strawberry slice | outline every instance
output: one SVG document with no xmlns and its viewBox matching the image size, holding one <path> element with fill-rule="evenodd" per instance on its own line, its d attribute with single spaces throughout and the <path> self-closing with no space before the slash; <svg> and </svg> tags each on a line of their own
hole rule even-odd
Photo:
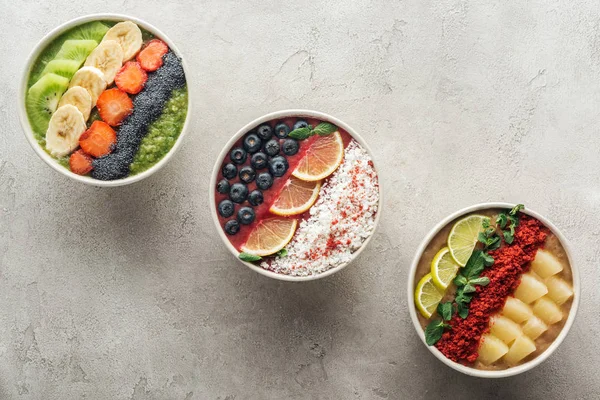
<svg viewBox="0 0 600 400">
<path fill-rule="evenodd" d="M 69 164 L 71 171 L 75 173 L 75 174 L 84 175 L 88 173 L 93 169 L 92 163 L 93 159 L 82 150 L 78 150 L 71 155 L 69 160 Z"/>
<path fill-rule="evenodd" d="M 147 71 L 155 71 L 163 65 L 163 61 L 162 57 L 167 53 L 169 49 L 167 45 L 162 41 L 158 39 L 154 39 L 150 41 L 145 47 L 137 56 L 137 60 L 143 69 Z"/>
<path fill-rule="evenodd" d="M 89 129 L 82 134 L 79 141 L 79 145 L 84 152 L 96 158 L 109 154 L 113 149 L 117 140 L 116 132 L 106 123 L 102 121 L 94 121 Z"/>
<path fill-rule="evenodd" d="M 116 86 L 123 91 L 132 94 L 137 94 L 142 90 L 147 80 L 147 72 L 141 67 L 139 63 L 130 61 L 124 64 L 115 77 Z"/>
<path fill-rule="evenodd" d="M 117 88 L 113 88 L 104 91 L 98 98 L 96 106 L 103 121 L 104 121 L 111 126 L 118 126 L 129 115 L 130 115 L 133 109 L 133 102 L 125 92 Z"/>
</svg>

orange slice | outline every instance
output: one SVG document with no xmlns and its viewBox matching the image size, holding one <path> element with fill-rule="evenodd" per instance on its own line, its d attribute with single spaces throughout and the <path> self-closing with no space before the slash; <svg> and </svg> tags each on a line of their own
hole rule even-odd
<svg viewBox="0 0 600 400">
<path fill-rule="evenodd" d="M 292 176 L 286 183 L 278 198 L 273 204 L 270 209 L 270 212 L 277 215 L 286 216 L 301 214 L 308 210 L 315 202 L 318 197 L 321 185 L 321 181 L 310 182 L 304 181 Z"/>
<path fill-rule="evenodd" d="M 274 217 L 260 221 L 250 234 L 246 242 L 242 247 L 242 251 L 254 255 L 263 257 L 273 254 L 285 247 L 292 238 L 295 232 L 297 225 L 297 220 L 295 219 Z"/>
<path fill-rule="evenodd" d="M 319 136 L 310 146 L 306 154 L 302 159 L 295 170 L 292 175 L 304 181 L 318 181 L 327 177 L 337 169 L 343 159 L 344 153 L 344 148 L 342 139 L 338 131 L 326 136 Z"/>
</svg>

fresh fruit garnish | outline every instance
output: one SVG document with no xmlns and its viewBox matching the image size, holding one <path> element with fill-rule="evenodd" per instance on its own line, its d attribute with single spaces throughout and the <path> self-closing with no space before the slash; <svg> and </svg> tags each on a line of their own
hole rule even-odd
<svg viewBox="0 0 600 400">
<path fill-rule="evenodd" d="M 234 235 L 238 233 L 240 228 L 240 225 L 238 221 L 234 220 L 229 220 L 231 221 L 227 221 L 224 227 L 226 233 L 230 235 Z"/>
<path fill-rule="evenodd" d="M 69 79 L 53 73 L 48 73 L 41 77 L 35 84 L 31 86 L 27 93 L 26 102 L 26 108 L 30 123 L 33 129 L 37 134 L 41 135 L 45 134 L 51 117 L 58 107 L 59 102 L 61 97 L 68 87 L 69 83 Z"/>
<path fill-rule="evenodd" d="M 71 60 L 77 62 L 80 67 L 95 47 L 99 44 L 93 40 L 65 40 L 60 49 L 56 55 L 54 59 L 57 60 Z"/>
<path fill-rule="evenodd" d="M 84 175 L 90 172 L 93 168 L 92 162 L 92 158 L 83 151 L 79 150 L 70 155 L 69 162 L 70 170 L 74 173 L 80 175 Z"/>
<path fill-rule="evenodd" d="M 168 52 L 168 47 L 163 41 L 156 39 L 152 39 L 137 56 L 137 61 L 140 63 L 141 67 L 147 71 L 155 71 L 163 65 L 163 61 L 162 57 Z"/>
<path fill-rule="evenodd" d="M 230 187 L 230 185 L 227 179 L 223 179 L 219 181 L 217 185 L 217 192 L 223 194 L 229 193 Z"/>
<path fill-rule="evenodd" d="M 275 136 L 281 139 L 286 138 L 290 132 L 290 128 L 283 122 L 279 122 L 275 127 Z"/>
<path fill-rule="evenodd" d="M 242 247 L 243 252 L 262 257 L 273 254 L 284 248 L 292 238 L 295 232 L 297 225 L 297 219 L 281 218 L 277 217 L 262 220 L 256 226 L 250 234 L 246 242 Z"/>
<path fill-rule="evenodd" d="M 79 68 L 81 64 L 77 61 L 71 60 L 60 60 L 56 59 L 48 62 L 42 72 L 42 76 L 48 73 L 52 73 L 71 79 L 72 77 Z"/>
<path fill-rule="evenodd" d="M 297 120 L 295 124 L 293 125 L 293 129 L 291 130 L 295 130 L 297 129 L 309 127 L 310 128 L 309 124 L 304 120 Z"/>
<path fill-rule="evenodd" d="M 284 154 L 290 156 L 294 155 L 298 152 L 299 148 L 299 142 L 294 139 L 289 138 L 284 141 L 282 148 Z"/>
<path fill-rule="evenodd" d="M 117 41 L 113 40 L 104 40 L 93 50 L 87 58 L 84 65 L 98 68 L 103 74 L 108 86 L 113 83 L 115 76 L 121 67 L 123 58 L 123 52 L 121 47 Z"/>
<path fill-rule="evenodd" d="M 109 29 L 109 26 L 99 21 L 93 21 L 77 27 L 69 31 L 67 38 L 74 39 L 93 40 L 99 43 Z"/>
<path fill-rule="evenodd" d="M 46 132 L 46 148 L 53 156 L 60 157 L 66 156 L 77 148 L 79 139 L 82 134 L 86 129 L 86 124 L 82 114 L 75 106 L 69 105 L 65 105 L 57 109 L 52 116 L 49 122 L 48 128 Z"/>
<path fill-rule="evenodd" d="M 84 88 L 80 86 L 73 86 L 65 92 L 61 98 L 59 103 L 59 107 L 69 104 L 74 106 L 83 114 L 84 120 L 88 120 L 92 107 L 91 103 L 92 103 L 91 97 L 88 91 Z"/>
<path fill-rule="evenodd" d="M 103 156 L 110 153 L 115 145 L 117 140 L 116 132 L 106 123 L 102 121 L 94 121 L 88 130 L 82 134 L 79 140 L 79 145 L 84 152 L 96 158 Z"/>
<path fill-rule="evenodd" d="M 465 266 L 470 257 L 477 242 L 479 233 L 483 231 L 483 222 L 487 217 L 480 215 L 470 215 L 456 222 L 449 233 L 447 244 L 451 254 L 455 261 L 461 266 Z"/>
<path fill-rule="evenodd" d="M 257 134 L 263 141 L 267 141 L 270 140 L 273 134 L 273 130 L 269 124 L 263 124 L 257 128 Z"/>
<path fill-rule="evenodd" d="M 256 184 L 258 188 L 262 190 L 266 190 L 270 188 L 272 186 L 273 182 L 273 177 L 267 172 L 263 172 L 258 175 L 256 179 Z"/>
<path fill-rule="evenodd" d="M 232 201 L 227 199 L 221 201 L 218 205 L 218 211 L 221 216 L 225 218 L 231 217 L 234 213 L 235 209 L 235 207 Z"/>
<path fill-rule="evenodd" d="M 242 182 L 247 184 L 252 182 L 255 179 L 256 173 L 252 167 L 250 166 L 245 166 L 241 168 L 239 173 L 239 177 Z"/>
<path fill-rule="evenodd" d="M 305 155 L 300 161 L 297 168 L 292 174 L 298 178 L 307 181 L 316 181 L 321 180 L 327 177 L 336 170 L 342 161 L 344 156 L 344 145 L 340 134 L 336 131 L 335 133 L 324 136 L 318 136 L 310 146 Z"/>
<path fill-rule="evenodd" d="M 76 86 L 81 86 L 87 90 L 91 97 L 93 108 L 96 104 L 97 100 L 101 93 L 106 89 L 107 85 L 102 72 L 98 68 L 87 66 L 79 69 L 74 75 L 69 84 L 69 88 Z"/>
<path fill-rule="evenodd" d="M 252 167 L 258 170 L 266 168 L 268 164 L 268 160 L 266 155 L 262 152 L 258 152 L 251 157 L 251 163 Z"/>
<path fill-rule="evenodd" d="M 311 182 L 303 181 L 292 176 L 286 183 L 279 195 L 279 196 L 270 208 L 270 212 L 277 215 L 286 216 L 301 214 L 308 210 L 315 202 L 317 200 L 321 186 L 321 182 L 319 181 Z"/>
<path fill-rule="evenodd" d="M 230 199 L 234 202 L 239 204 L 243 203 L 246 199 L 248 195 L 248 189 L 246 185 L 242 183 L 233 183 L 235 184 L 231 185 L 230 192 Z"/>
<path fill-rule="evenodd" d="M 137 25 L 130 21 L 125 21 L 116 24 L 108 30 L 104 36 L 103 41 L 112 40 L 118 42 L 122 49 L 123 53 L 122 63 L 130 59 L 136 55 L 142 46 L 142 35 L 141 31 Z"/>
<path fill-rule="evenodd" d="M 244 148 L 248 153 L 253 154 L 260 150 L 260 149 L 262 145 L 262 140 L 255 134 L 249 134 L 244 138 L 243 145 Z"/>
<path fill-rule="evenodd" d="M 280 145 L 278 140 L 276 139 L 271 139 L 265 143 L 265 147 L 264 149 L 266 154 L 270 156 L 275 156 L 279 153 L 280 149 Z"/>
<path fill-rule="evenodd" d="M 115 77 L 116 86 L 123 91 L 132 94 L 138 94 L 144 87 L 148 77 L 146 71 L 142 68 L 138 62 L 131 62 L 131 61 L 124 64 Z"/>
<path fill-rule="evenodd" d="M 103 92 L 98 99 L 97 106 L 98 111 L 103 121 L 112 126 L 119 126 L 125 118 L 130 115 L 133 109 L 133 102 L 126 93 L 116 88 L 110 89 Z"/>
<path fill-rule="evenodd" d="M 254 210 L 250 207 L 241 207 L 237 214 L 237 218 L 238 222 L 244 225 L 248 225 L 252 223 L 253 222 L 255 218 L 255 214 Z"/>
<path fill-rule="evenodd" d="M 229 163 L 225 165 L 224 165 L 222 169 L 222 173 L 224 177 L 228 179 L 233 179 L 236 175 L 237 177 L 237 167 L 233 164 Z"/>
<path fill-rule="evenodd" d="M 284 175 L 287 171 L 289 167 L 288 162 L 286 158 L 282 156 L 277 156 L 272 158 L 269 162 L 269 170 L 272 175 L 276 177 L 280 177 Z"/>
<path fill-rule="evenodd" d="M 435 311 L 438 304 L 442 299 L 445 293 L 439 289 L 433 282 L 433 279 L 431 273 L 427 273 L 419 282 L 415 290 L 414 300 L 417 308 L 425 318 L 429 319 Z"/>
<path fill-rule="evenodd" d="M 452 282 L 455 277 L 460 266 L 455 261 L 451 255 L 448 247 L 444 247 L 433 258 L 431 265 L 431 273 L 434 284 L 440 289 L 445 291 Z"/>
<path fill-rule="evenodd" d="M 248 197 L 248 201 L 251 205 L 256 206 L 258 206 L 264 202 L 264 198 L 262 192 L 259 190 L 255 190 L 250 193 Z"/>
<path fill-rule="evenodd" d="M 239 147 L 232 149 L 230 153 L 230 157 L 231 161 L 238 165 L 242 164 L 246 161 L 247 157 L 247 154 L 245 150 Z"/>
</svg>

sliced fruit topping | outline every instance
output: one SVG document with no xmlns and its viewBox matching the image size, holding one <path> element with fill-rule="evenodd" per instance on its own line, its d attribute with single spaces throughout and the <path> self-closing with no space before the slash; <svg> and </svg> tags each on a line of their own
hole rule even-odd
<svg viewBox="0 0 600 400">
<path fill-rule="evenodd" d="M 246 242 L 242 247 L 243 252 L 262 257 L 273 254 L 284 248 L 292 238 L 297 226 L 297 220 L 295 219 L 274 217 L 260 221 L 252 231 L 249 236 Z"/>
<path fill-rule="evenodd" d="M 80 86 L 86 89 L 90 94 L 92 102 L 92 107 L 96 106 L 97 99 L 107 87 L 107 82 L 105 81 L 103 73 L 97 68 L 89 66 L 85 66 L 77 71 L 72 78 L 69 84 L 69 88 L 76 86 Z"/>
<path fill-rule="evenodd" d="M 84 65 L 98 68 L 103 74 L 105 80 L 109 86 L 113 83 L 115 76 L 121 67 L 123 58 L 123 52 L 121 47 L 117 41 L 111 40 L 104 40 L 93 50 L 87 58 Z"/>
<path fill-rule="evenodd" d="M 98 99 L 97 104 L 98 111 L 103 121 L 112 126 L 119 126 L 125 118 L 130 115 L 133 109 L 133 102 L 126 93 L 117 88 L 113 88 L 103 92 Z"/>
<path fill-rule="evenodd" d="M 428 319 L 431 317 L 437 306 L 444 296 L 444 292 L 437 288 L 437 286 L 433 283 L 433 279 L 431 273 L 428 273 L 421 279 L 417 285 L 414 298 L 416 307 L 424 317 Z"/>
<path fill-rule="evenodd" d="M 99 43 L 109 29 L 109 26 L 99 21 L 94 21 L 79 26 L 71 31 L 68 35 L 68 39 L 76 39 L 93 40 Z"/>
<path fill-rule="evenodd" d="M 456 222 L 452 228 L 449 234 L 447 243 L 453 258 L 461 267 L 465 266 L 472 253 L 477 242 L 479 233 L 483 230 L 482 226 L 484 221 L 487 217 L 480 215 L 470 215 Z"/>
<path fill-rule="evenodd" d="M 452 282 L 456 275 L 460 267 L 453 258 L 448 247 L 444 247 L 433 258 L 431 265 L 431 273 L 434 284 L 441 290 L 445 291 Z"/>
<path fill-rule="evenodd" d="M 168 46 L 162 41 L 158 39 L 152 39 L 137 56 L 137 60 L 140 64 L 143 69 L 147 71 L 155 71 L 163 65 L 163 61 L 162 57 L 168 52 Z"/>
<path fill-rule="evenodd" d="M 82 114 L 75 106 L 69 105 L 65 105 L 57 109 L 52 116 L 49 122 L 48 129 L 46 133 L 46 148 L 53 156 L 60 157 L 66 156 L 78 147 L 79 138 L 86 129 L 86 124 Z"/>
<path fill-rule="evenodd" d="M 116 132 L 106 123 L 102 121 L 94 121 L 89 129 L 82 134 L 79 140 L 80 147 L 88 154 L 97 158 L 110 153 L 116 144 L 117 138 Z"/>
<path fill-rule="evenodd" d="M 75 106 L 82 114 L 85 120 L 89 118 L 92 107 L 92 100 L 90 95 L 88 91 L 84 88 L 80 86 L 73 86 L 65 92 L 61 98 L 59 103 L 59 107 L 69 104 Z"/>
<path fill-rule="evenodd" d="M 69 84 L 69 80 L 62 76 L 52 73 L 48 73 L 40 78 L 28 91 L 26 99 L 26 106 L 28 117 L 34 131 L 40 135 L 44 135 L 48 128 L 48 124 L 52 115 L 56 111 L 61 97 L 66 90 Z"/>
<path fill-rule="evenodd" d="M 52 73 L 71 79 L 72 77 L 79 68 L 81 64 L 77 61 L 71 60 L 62 60 L 56 59 L 48 62 L 42 72 L 42 76 L 48 73 Z"/>
<path fill-rule="evenodd" d="M 326 136 L 318 136 L 310 146 L 307 151 L 306 155 L 300 161 L 297 168 L 292 174 L 298 178 L 307 181 L 316 181 L 321 180 L 327 177 L 337 169 L 343 159 L 344 153 L 343 141 L 338 131 L 334 133 Z"/>
<path fill-rule="evenodd" d="M 81 66 L 91 52 L 98 46 L 98 42 L 91 40 L 66 40 L 62 45 L 60 49 L 56 55 L 54 59 L 57 60 L 72 60 L 78 63 L 78 66 Z"/>
<path fill-rule="evenodd" d="M 106 32 L 102 41 L 113 40 L 118 42 L 122 49 L 123 55 L 122 63 L 130 59 L 136 55 L 142 46 L 142 35 L 141 31 L 137 25 L 130 21 L 125 21 L 116 24 Z"/>
<path fill-rule="evenodd" d="M 70 170 L 76 174 L 80 175 L 84 175 L 90 172 L 93 168 L 92 162 L 92 158 L 83 151 L 79 150 L 71 154 L 69 161 Z"/>
<path fill-rule="evenodd" d="M 277 199 L 270 208 L 270 212 L 277 215 L 286 216 L 301 214 L 308 210 L 315 202 L 317 200 L 321 186 L 321 181 L 310 182 L 304 181 L 292 176 L 286 183 L 279 195 Z"/>
<path fill-rule="evenodd" d="M 130 61 L 124 64 L 117 74 L 115 80 L 117 87 L 123 91 L 132 94 L 137 94 L 143 89 L 148 78 L 145 70 L 141 67 L 139 63 Z"/>
</svg>

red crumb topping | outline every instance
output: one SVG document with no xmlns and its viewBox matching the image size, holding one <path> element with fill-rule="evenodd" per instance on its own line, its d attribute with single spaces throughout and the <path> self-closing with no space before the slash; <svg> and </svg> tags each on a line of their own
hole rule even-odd
<svg viewBox="0 0 600 400">
<path fill-rule="evenodd" d="M 471 363 L 477 359 L 481 337 L 489 330 L 489 321 L 491 316 L 501 311 L 508 296 L 519 286 L 521 275 L 529 269 L 530 263 L 534 258 L 538 249 L 542 246 L 546 239 L 547 233 L 542 223 L 535 219 L 521 214 L 519 225 L 515 233 L 515 239 L 511 245 L 505 244 L 499 249 L 488 252 L 495 260 L 492 267 L 485 269 L 481 275 L 489 277 L 490 283 L 486 286 L 477 286 L 477 291 L 470 304 L 468 317 L 464 320 L 456 314 L 450 322 L 452 328 L 444 333 L 441 339 L 437 342 L 436 347 L 448 358 L 456 362 Z"/>
</svg>

